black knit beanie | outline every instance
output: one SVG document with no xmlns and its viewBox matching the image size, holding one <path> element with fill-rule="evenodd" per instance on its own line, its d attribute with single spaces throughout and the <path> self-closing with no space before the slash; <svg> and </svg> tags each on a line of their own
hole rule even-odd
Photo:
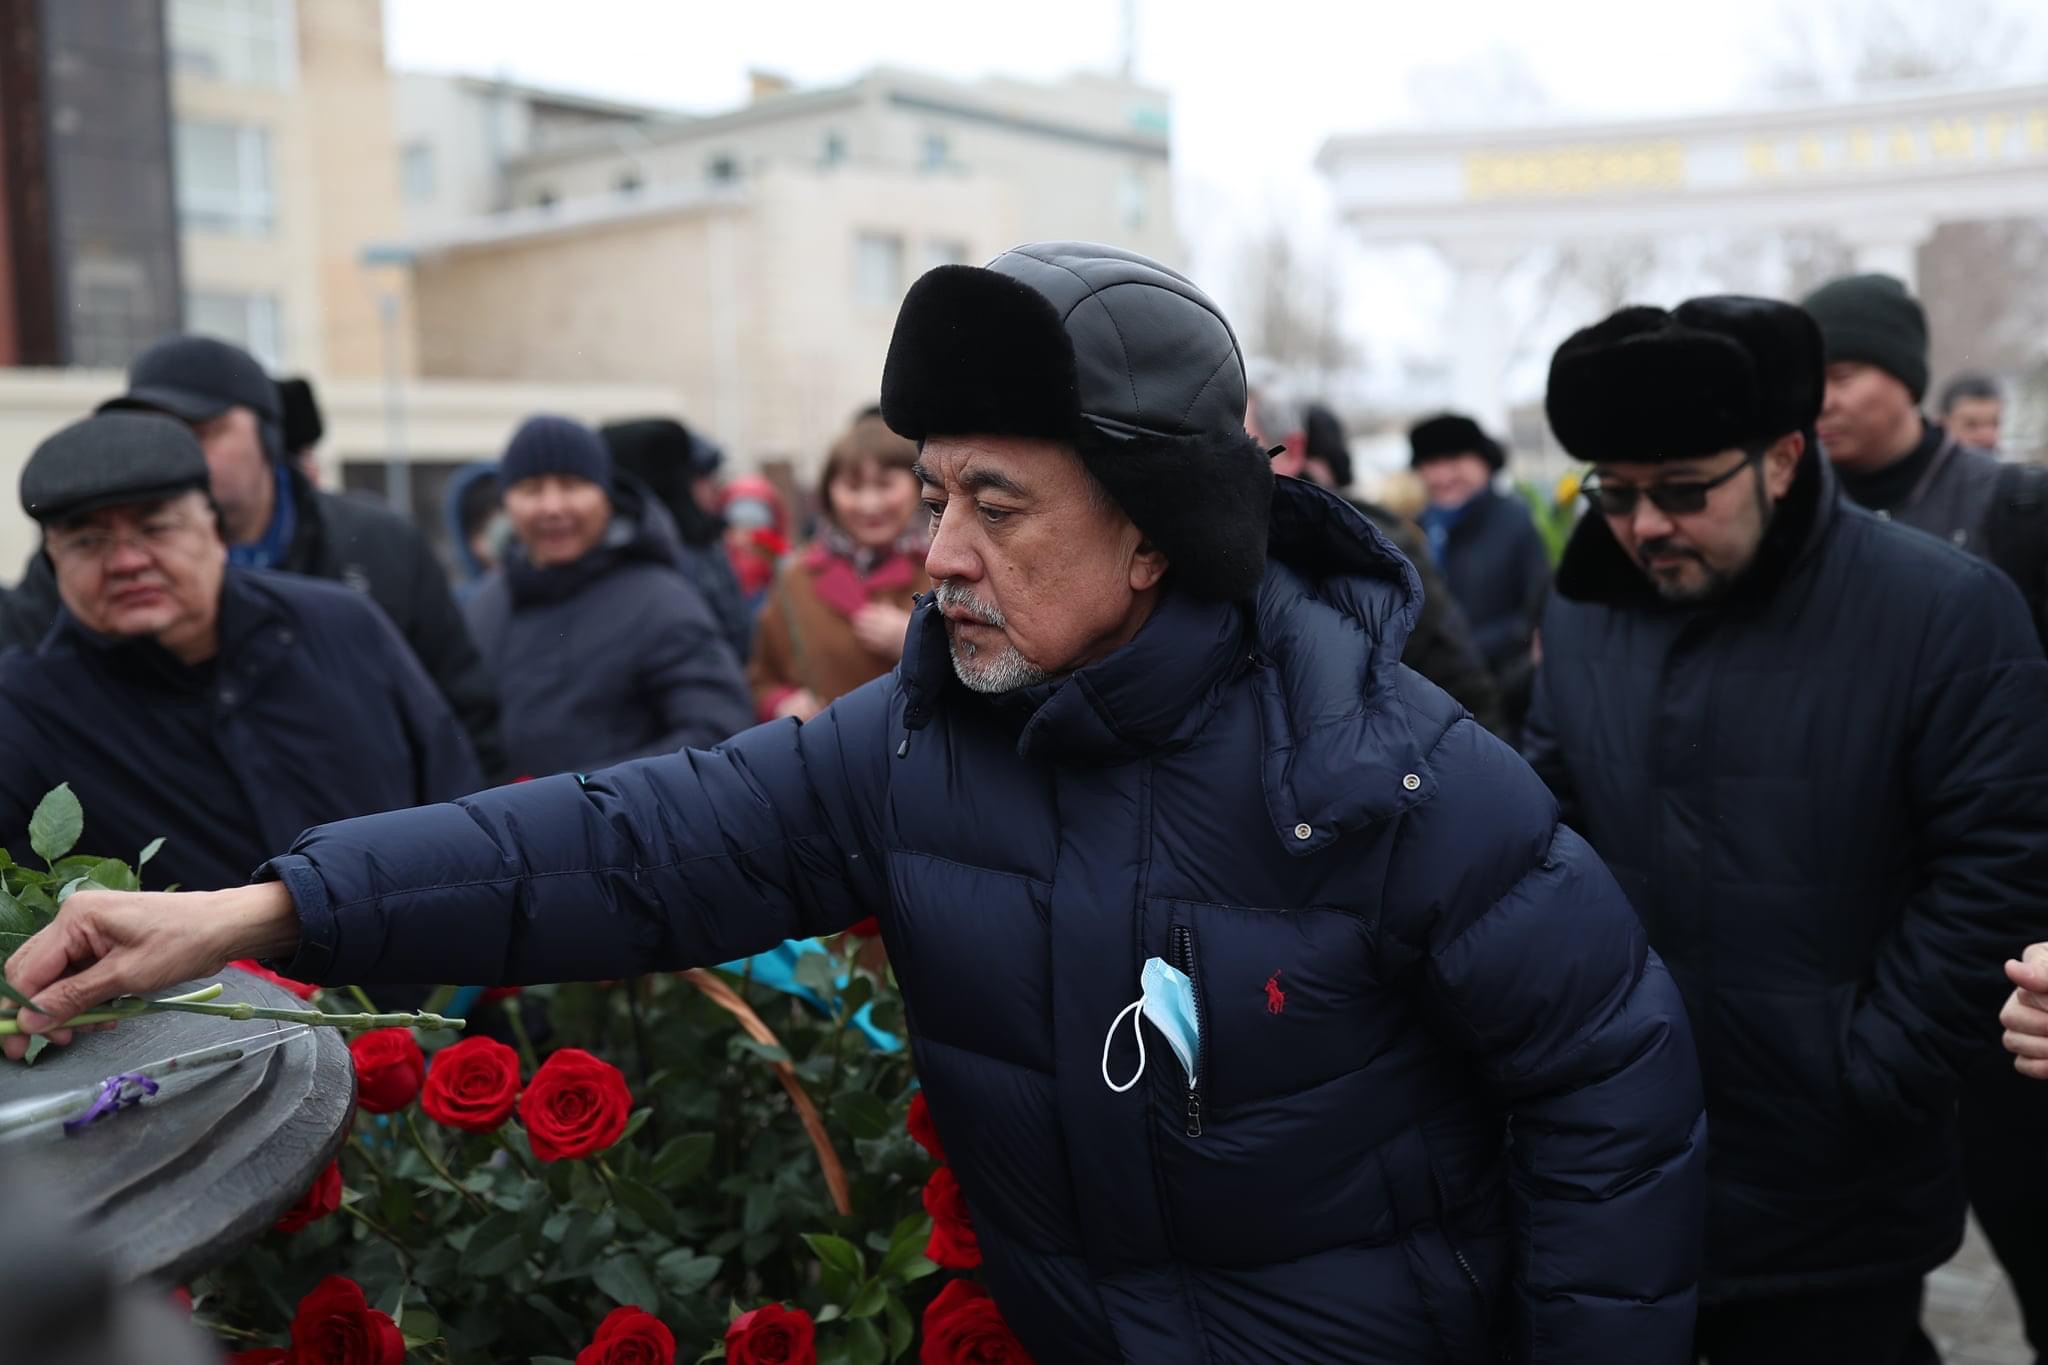
<svg viewBox="0 0 2048 1365">
<path fill-rule="evenodd" d="M 1862 274 L 1834 280 L 1807 296 L 1802 305 L 1821 327 L 1826 363 L 1848 361 L 1872 364 L 1893 375 L 1908 389 L 1916 405 L 1923 398 L 1929 382 L 1928 335 L 1924 311 L 1899 279 L 1880 274 Z"/>
<path fill-rule="evenodd" d="M 612 460 L 606 445 L 594 430 L 569 418 L 543 414 L 528 418 L 514 434 L 500 461 L 500 478 L 506 488 L 523 480 L 551 474 L 580 477 L 610 489 L 612 481 Z"/>
</svg>

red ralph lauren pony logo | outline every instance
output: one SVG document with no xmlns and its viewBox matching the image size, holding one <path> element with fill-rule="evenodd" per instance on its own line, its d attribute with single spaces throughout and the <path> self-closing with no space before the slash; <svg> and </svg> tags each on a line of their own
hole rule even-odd
<svg viewBox="0 0 2048 1365">
<path fill-rule="evenodd" d="M 1266 982 L 1264 988 L 1266 999 L 1266 1009 L 1269 1014 L 1278 1015 L 1284 1012 L 1286 1001 L 1286 994 L 1278 984 L 1281 972 L 1277 970 Z"/>
</svg>

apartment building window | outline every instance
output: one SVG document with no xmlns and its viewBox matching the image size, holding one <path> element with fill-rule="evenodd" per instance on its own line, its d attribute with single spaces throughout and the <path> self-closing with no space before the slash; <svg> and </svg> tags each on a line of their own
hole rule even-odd
<svg viewBox="0 0 2048 1365">
<path fill-rule="evenodd" d="M 921 266 L 924 271 L 944 265 L 967 264 L 969 257 L 969 249 L 965 241 L 935 238 L 925 241 Z"/>
<path fill-rule="evenodd" d="M 406 144 L 401 150 L 401 172 L 402 192 L 406 201 L 412 203 L 427 203 L 436 199 L 438 188 L 437 166 L 434 146 L 426 142 L 417 141 Z"/>
<path fill-rule="evenodd" d="M 268 369 L 277 370 L 284 361 L 280 309 L 275 295 L 194 290 L 185 299 L 185 330 L 215 337 L 240 345 Z"/>
<path fill-rule="evenodd" d="M 846 159 L 847 149 L 844 137 L 839 131 L 832 131 L 827 133 L 824 139 L 821 160 L 827 166 L 840 164 Z"/>
<path fill-rule="evenodd" d="M 181 121 L 175 127 L 174 160 L 177 201 L 182 225 L 188 230 L 265 236 L 274 230 L 276 212 L 270 135 L 264 129 L 228 123 Z"/>
<path fill-rule="evenodd" d="M 945 167 L 949 163 L 950 155 L 948 140 L 944 133 L 932 132 L 925 135 L 921 143 L 920 164 L 923 169 L 936 169 Z"/>
<path fill-rule="evenodd" d="M 620 197 L 632 197 L 638 195 L 644 187 L 644 181 L 638 172 L 629 170 L 619 175 L 614 183 L 614 190 Z"/>
<path fill-rule="evenodd" d="M 901 235 L 862 231 L 856 238 L 855 279 L 856 300 L 864 306 L 893 307 L 900 302 L 903 292 L 904 247 Z"/>
<path fill-rule="evenodd" d="M 238 86 L 288 88 L 294 83 L 296 66 L 293 0 L 169 0 L 166 33 L 175 73 Z"/>
<path fill-rule="evenodd" d="M 739 165 L 737 159 L 729 154 L 721 154 L 711 158 L 707 164 L 707 175 L 710 180 L 717 183 L 726 183 L 739 179 Z"/>
</svg>

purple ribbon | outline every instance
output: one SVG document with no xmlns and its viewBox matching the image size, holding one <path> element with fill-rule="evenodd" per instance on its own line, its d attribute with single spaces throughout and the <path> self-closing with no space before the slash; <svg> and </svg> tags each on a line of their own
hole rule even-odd
<svg viewBox="0 0 2048 1365">
<path fill-rule="evenodd" d="M 66 1135 L 74 1135 L 93 1123 L 120 1110 L 138 1104 L 146 1097 L 155 1095 L 159 1089 L 158 1083 L 143 1073 L 125 1073 L 107 1078 L 102 1084 L 100 1092 L 86 1111 L 62 1124 Z"/>
</svg>

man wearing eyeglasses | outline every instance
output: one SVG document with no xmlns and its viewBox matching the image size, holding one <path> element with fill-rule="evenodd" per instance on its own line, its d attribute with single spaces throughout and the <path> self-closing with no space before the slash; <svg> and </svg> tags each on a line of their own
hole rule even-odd
<svg viewBox="0 0 2048 1365">
<path fill-rule="evenodd" d="M 1724 297 L 1622 311 L 1568 339 L 1553 358 L 1546 407 L 1558 441 L 1594 468 L 1584 484 L 1591 509 L 1566 548 L 1550 609 L 1525 752 L 1610 865 L 1678 980 L 1698 1034 L 1708 1100 L 1710 1203 L 1698 1346 L 1710 1362 L 1935 1361 L 1918 1323 L 1922 1278 L 1958 1246 L 1964 1219 L 1954 1115 L 1962 1074 L 1995 1041 L 2002 972 L 2048 898 L 2048 670 L 2020 595 L 1994 567 L 1843 501 L 1813 436 L 1825 381 L 1819 330 L 1800 308 L 1758 299 Z"/>
<path fill-rule="evenodd" d="M 110 412 L 76 423 L 41 444 L 22 471 L 23 509 L 39 523 L 63 610 L 38 650 L 0 654 L 0 841 L 18 861 L 29 862 L 28 818 L 45 791 L 68 781 L 87 815 L 80 851 L 132 859 L 151 839 L 166 837 L 147 880 L 198 890 L 240 885 L 274 846 L 323 821 L 467 795 L 483 784 L 468 738 L 400 635 L 373 603 L 347 588 L 302 577 L 230 567 L 203 448 L 183 423 L 153 414 Z"/>
</svg>

